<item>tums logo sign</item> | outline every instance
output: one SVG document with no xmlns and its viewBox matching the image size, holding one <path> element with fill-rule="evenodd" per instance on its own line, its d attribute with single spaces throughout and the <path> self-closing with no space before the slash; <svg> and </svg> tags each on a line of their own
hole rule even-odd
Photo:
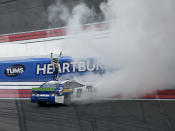
<svg viewBox="0 0 175 131">
<path fill-rule="evenodd" d="M 11 77 L 19 76 L 20 74 L 24 73 L 25 69 L 24 65 L 18 64 L 14 64 L 16 65 L 8 66 L 10 67 L 6 68 L 5 73 L 6 76 Z"/>
</svg>

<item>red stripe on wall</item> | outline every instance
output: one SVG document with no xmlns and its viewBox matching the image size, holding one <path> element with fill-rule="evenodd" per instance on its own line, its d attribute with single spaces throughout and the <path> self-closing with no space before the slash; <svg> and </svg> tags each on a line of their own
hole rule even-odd
<svg viewBox="0 0 175 131">
<path fill-rule="evenodd" d="M 9 36 L 9 38 L 7 39 L 2 39 L 1 38 L 0 43 L 3 42 L 11 42 L 16 41 L 27 40 L 34 39 L 43 38 L 50 37 L 59 36 L 63 36 L 67 34 L 63 31 L 64 32 L 55 32 L 55 30 L 52 34 L 52 32 L 47 34 L 48 33 L 44 33 L 36 35 L 28 35 L 21 37 L 17 37 Z"/>
<path fill-rule="evenodd" d="M 0 98 L 30 98 L 31 96 L 32 90 L 30 89 L 0 89 Z M 155 94 L 147 95 L 139 99 L 175 99 L 175 90 L 169 90 L 167 91 L 159 91 Z M 117 95 L 111 98 L 118 98 L 119 100 L 120 96 L 120 95 Z"/>
<path fill-rule="evenodd" d="M 46 34 L 40 35 L 34 36 L 36 35 L 32 36 L 23 37 L 21 38 L 22 37 L 17 38 L 13 38 L 9 39 L 9 42 L 16 41 L 27 40 L 34 39 L 43 38 L 57 36 L 63 36 L 66 34 L 64 33 L 56 33 L 54 34 Z"/>
<path fill-rule="evenodd" d="M 31 96 L 31 94 L 32 90 L 30 89 L 0 89 L 0 98 L 30 98 Z"/>
<path fill-rule="evenodd" d="M 31 94 L 32 90 L 30 89 L 0 89 L 0 94 Z"/>
<path fill-rule="evenodd" d="M 31 94 L 0 94 L 0 98 L 30 98 L 31 96 Z"/>
<path fill-rule="evenodd" d="M 66 35 L 66 33 L 68 29 L 69 28 L 58 28 L 56 29 L 49 29 L 41 31 L 29 32 L 16 34 L 6 35 L 1 35 L 0 38 L 0 43 L 9 42 L 17 41 L 26 40 L 34 39 L 43 38 L 51 37 L 56 36 L 61 36 Z M 92 24 L 80 26 L 83 30 L 87 30 L 88 29 L 92 26 L 98 29 L 99 30 L 107 30 L 109 27 L 110 26 L 106 23 L 98 23 L 96 24 Z"/>
<path fill-rule="evenodd" d="M 158 91 L 154 94 L 145 95 L 144 97 L 138 98 L 136 99 L 175 99 L 175 90 L 166 90 L 164 91 Z M 115 98 L 120 99 L 120 95 L 117 95 L 112 98 Z"/>
<path fill-rule="evenodd" d="M 145 99 L 175 99 L 175 95 L 153 95 L 151 96 L 147 96 L 141 98 Z"/>
</svg>

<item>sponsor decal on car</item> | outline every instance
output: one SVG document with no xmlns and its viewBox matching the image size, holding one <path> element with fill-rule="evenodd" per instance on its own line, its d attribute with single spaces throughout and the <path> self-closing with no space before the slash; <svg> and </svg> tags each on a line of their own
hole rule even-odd
<svg viewBox="0 0 175 131">
<path fill-rule="evenodd" d="M 9 77 L 13 77 L 18 76 L 24 73 L 25 69 L 25 66 L 21 64 L 16 64 L 11 66 L 10 66 L 5 69 L 5 75 Z"/>
<path fill-rule="evenodd" d="M 57 91 L 53 88 L 33 88 L 32 91 Z"/>
</svg>

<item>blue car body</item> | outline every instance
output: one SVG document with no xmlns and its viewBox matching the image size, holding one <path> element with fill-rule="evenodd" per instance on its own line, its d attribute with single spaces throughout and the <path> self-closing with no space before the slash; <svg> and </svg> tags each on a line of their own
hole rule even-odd
<svg viewBox="0 0 175 131">
<path fill-rule="evenodd" d="M 33 88 L 32 91 L 31 102 L 34 102 L 39 104 L 40 105 L 50 103 L 59 103 L 66 104 L 70 103 L 71 98 L 74 97 L 80 97 L 83 92 L 90 91 L 91 86 L 86 86 L 77 82 L 68 80 L 66 81 L 61 81 L 63 82 L 57 81 L 50 81 L 45 83 L 41 86 L 38 88 Z"/>
</svg>

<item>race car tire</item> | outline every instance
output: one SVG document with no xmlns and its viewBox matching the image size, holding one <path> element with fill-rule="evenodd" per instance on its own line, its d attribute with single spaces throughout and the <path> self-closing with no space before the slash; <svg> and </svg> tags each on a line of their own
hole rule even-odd
<svg viewBox="0 0 175 131">
<path fill-rule="evenodd" d="M 38 102 L 38 105 L 41 107 L 46 106 L 46 103 L 42 102 Z"/>
<path fill-rule="evenodd" d="M 64 105 L 70 105 L 71 103 L 71 95 L 70 94 L 66 94 L 64 98 Z"/>
</svg>

